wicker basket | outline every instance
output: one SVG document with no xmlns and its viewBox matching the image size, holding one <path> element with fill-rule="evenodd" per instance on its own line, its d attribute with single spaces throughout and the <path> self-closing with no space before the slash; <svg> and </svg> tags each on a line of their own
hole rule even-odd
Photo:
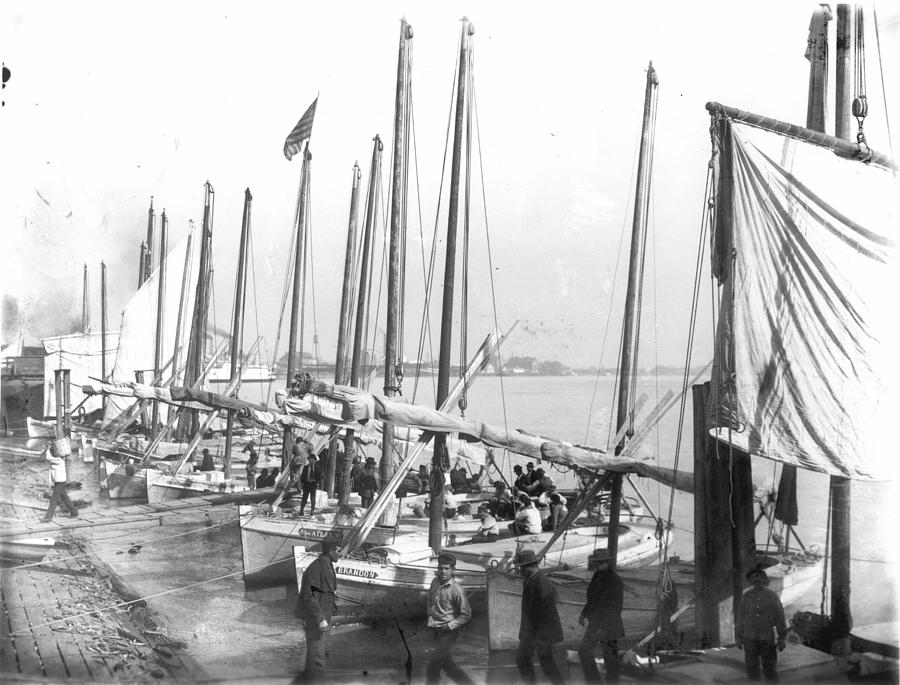
<svg viewBox="0 0 900 685">
<path fill-rule="evenodd" d="M 51 453 L 55 456 L 61 458 L 67 457 L 71 455 L 71 446 L 69 438 L 61 438 L 51 441 L 50 445 Z"/>
</svg>

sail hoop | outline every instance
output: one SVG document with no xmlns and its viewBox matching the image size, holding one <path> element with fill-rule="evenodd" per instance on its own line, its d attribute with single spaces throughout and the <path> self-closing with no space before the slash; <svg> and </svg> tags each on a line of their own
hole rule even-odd
<svg viewBox="0 0 900 685">
<path fill-rule="evenodd" d="M 803 127 L 731 107 L 715 102 L 707 102 L 706 109 L 714 119 L 729 119 L 746 125 L 775 133 L 831 150 L 840 157 L 883 168 L 889 171 L 897 172 L 900 168 L 890 156 L 877 152 L 864 143 L 855 143 Z"/>
</svg>

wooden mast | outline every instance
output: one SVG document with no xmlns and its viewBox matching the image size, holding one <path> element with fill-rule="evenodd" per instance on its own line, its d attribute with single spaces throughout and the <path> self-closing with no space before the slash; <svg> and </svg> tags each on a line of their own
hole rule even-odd
<svg viewBox="0 0 900 685">
<path fill-rule="evenodd" d="M 829 6 L 822 4 L 814 11 L 810 23 L 807 51 L 806 55 L 810 62 L 808 106 L 806 127 L 813 130 L 825 132 L 825 93 L 827 89 L 828 33 L 828 23 L 832 18 Z"/>
<path fill-rule="evenodd" d="M 89 286 L 89 274 L 86 262 L 83 267 L 83 297 L 82 320 L 82 333 L 91 333 L 91 316 L 90 309 Z"/>
<path fill-rule="evenodd" d="M 356 243 L 358 211 L 359 184 L 361 175 L 358 164 L 354 163 L 352 174 L 352 184 L 343 280 L 341 305 L 335 367 L 335 384 L 346 385 L 350 374 L 346 351 L 350 331 L 351 309 L 351 281 L 353 274 L 353 260 Z M 334 493 L 338 437 L 336 436 L 330 440 L 325 478 L 325 491 L 332 497 Z"/>
<path fill-rule="evenodd" d="M 436 405 L 440 407 L 448 397 L 450 374 L 457 230 L 459 201 L 459 186 L 465 116 L 467 103 L 466 96 L 469 61 L 469 37 L 474 34 L 474 26 L 463 16 L 461 33 L 455 113 L 454 142 L 452 154 L 443 294 Z M 429 545 L 437 554 L 440 550 L 443 524 L 443 496 L 444 474 L 449 465 L 444 462 L 443 457 L 446 453 L 446 435 L 437 433 L 434 438 L 431 483 Z"/>
<path fill-rule="evenodd" d="M 850 604 L 851 590 L 851 481 L 847 478 L 831 475 L 829 485 L 832 536 L 831 575 L 831 621 L 832 653 L 840 656 L 850 652 L 850 633 L 853 624 Z M 835 124 L 835 137 L 854 142 L 853 115 L 855 93 L 853 78 L 856 56 L 862 46 L 856 44 L 856 37 L 862 33 L 862 11 L 854 11 L 856 23 L 850 13 L 857 7 L 840 3 L 837 8 L 837 48 Z M 823 110 L 827 82 L 816 98 L 821 97 Z M 858 89 L 865 84 L 857 84 Z"/>
<path fill-rule="evenodd" d="M 303 158 L 295 219 L 295 252 L 293 262 L 293 281 L 287 365 L 287 385 L 290 390 L 296 372 L 302 364 L 302 360 L 297 360 L 297 342 L 299 325 L 303 259 L 304 249 L 306 203 L 308 188 L 308 176 L 311 157 L 307 143 L 303 150 Z M 292 458 L 293 436 L 291 427 L 285 427 L 283 435 L 282 452 L 282 471 L 288 467 Z"/>
<path fill-rule="evenodd" d="M 377 134 L 374 138 L 362 244 L 359 266 L 359 285 L 358 289 L 349 384 L 354 387 L 360 387 L 361 370 L 368 361 L 364 353 L 365 345 L 364 333 L 368 310 L 368 286 L 372 235 L 377 215 L 383 146 L 380 138 Z M 348 504 L 351 484 L 350 473 L 355 452 L 355 431 L 349 428 L 345 432 L 345 444 L 341 486 L 339 490 L 339 505 L 344 506 Z"/>
<path fill-rule="evenodd" d="M 184 385 L 192 388 L 200 379 L 204 363 L 204 350 L 207 325 L 207 313 L 209 304 L 211 275 L 210 260 L 214 207 L 214 189 L 207 180 L 205 187 L 204 209 L 200 245 L 200 257 L 194 307 L 188 351 L 186 359 Z M 190 409 L 183 413 L 179 429 L 179 438 L 185 440 L 194 435 L 199 428 L 199 418 L 197 410 Z"/>
<path fill-rule="evenodd" d="M 233 323 L 231 335 L 231 355 L 230 380 L 235 386 L 236 392 L 240 388 L 241 360 L 243 353 L 243 325 L 247 262 L 247 255 L 249 240 L 252 195 L 248 187 L 245 194 L 240 241 L 239 254 L 235 286 L 235 296 L 233 314 Z M 228 409 L 227 416 L 226 443 L 224 453 L 224 475 L 226 479 L 231 477 L 231 455 L 235 409 Z M 254 487 L 254 483 L 249 483 L 249 487 Z"/>
<path fill-rule="evenodd" d="M 151 195 L 150 206 L 148 212 L 148 221 L 146 241 L 146 250 L 143 262 L 143 272 L 141 276 L 140 285 L 142 285 L 149 277 L 153 269 L 153 246 L 154 230 L 155 214 L 153 204 L 153 198 Z"/>
<path fill-rule="evenodd" d="M 165 314 L 166 282 L 166 262 L 168 221 L 165 210 L 162 210 L 159 243 L 160 254 L 159 258 L 155 341 L 154 354 L 154 377 L 157 383 L 161 376 Z M 159 402 L 153 402 L 150 437 L 152 441 L 159 434 Z"/>
<path fill-rule="evenodd" d="M 106 267 L 105 263 L 101 260 L 101 373 L 102 381 L 106 382 L 108 376 L 107 369 L 107 288 Z M 102 396 L 102 408 L 105 416 L 107 401 L 107 396 L 104 392 Z"/>
<path fill-rule="evenodd" d="M 403 237 L 405 202 L 404 190 L 407 167 L 404 155 L 406 148 L 406 118 L 408 114 L 410 49 L 409 44 L 413 34 L 412 28 L 404 18 L 401 23 L 398 57 L 397 84 L 396 89 L 392 171 L 392 181 L 388 270 L 387 309 L 384 368 L 384 392 L 387 397 L 395 396 L 398 391 L 398 376 L 397 371 L 402 355 L 399 344 L 400 318 L 402 314 L 401 290 L 400 286 L 402 277 L 401 248 Z M 385 484 L 394 473 L 393 449 L 394 445 L 393 425 L 385 423 L 383 427 L 382 454 L 380 465 L 380 482 Z M 392 525 L 394 509 L 388 508 L 380 523 Z"/>
<path fill-rule="evenodd" d="M 635 194 L 628 280 L 623 327 L 623 339 L 619 370 L 619 384 L 617 406 L 616 434 L 620 434 L 630 419 L 630 403 L 634 366 L 638 356 L 638 337 L 640 322 L 641 296 L 643 273 L 643 255 L 645 247 L 652 168 L 652 153 L 655 131 L 656 91 L 658 87 L 658 78 L 651 62 L 647 70 L 642 129 Z M 622 474 L 615 474 L 612 478 L 608 527 L 608 547 L 612 568 L 616 567 L 618 546 L 618 534 L 622 487 Z M 627 441 L 624 437 L 615 447 L 615 455 L 621 454 Z"/>
</svg>

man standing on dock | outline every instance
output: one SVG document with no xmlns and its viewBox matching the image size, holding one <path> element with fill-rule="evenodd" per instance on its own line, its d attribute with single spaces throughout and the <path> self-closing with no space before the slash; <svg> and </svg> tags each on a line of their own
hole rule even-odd
<svg viewBox="0 0 900 685">
<path fill-rule="evenodd" d="M 316 495 L 319 479 L 317 468 L 318 458 L 315 454 L 310 454 L 307 463 L 303 466 L 299 478 L 302 491 L 302 495 L 300 507 L 300 513 L 302 516 L 308 499 L 310 500 L 310 515 L 314 515 L 316 503 Z"/>
<path fill-rule="evenodd" d="M 520 676 L 525 683 L 532 684 L 536 682 L 532 658 L 536 650 L 541 666 L 550 682 L 556 685 L 566 682 L 555 660 L 552 651 L 553 645 L 563 641 L 563 632 L 557 608 L 555 591 L 551 583 L 537 567 L 540 559 L 532 549 L 525 548 L 516 553 L 515 564 L 525 579 L 522 596 L 519 644 L 516 661 Z"/>
<path fill-rule="evenodd" d="M 778 677 L 776 667 L 778 651 L 785 649 L 786 624 L 783 607 L 777 594 L 768 588 L 769 581 L 765 570 L 757 565 L 745 575 L 751 586 L 741 598 L 737 614 L 735 633 L 737 646 L 744 650 L 746 674 L 750 680 L 760 680 L 760 662 L 763 675 L 767 682 L 778 682 Z M 773 635 L 773 630 L 777 632 L 777 642 Z"/>
<path fill-rule="evenodd" d="M 303 621 L 306 645 L 306 657 L 303 683 L 323 682 L 325 674 L 326 654 L 325 635 L 332 621 L 337 583 L 334 562 L 338 559 L 341 549 L 337 542 L 322 540 L 320 557 L 313 561 L 303 574 L 297 605 L 297 614 Z"/>
<path fill-rule="evenodd" d="M 53 488 L 49 507 L 42 521 L 47 522 L 52 520 L 57 505 L 61 502 L 67 509 L 73 518 L 78 517 L 78 511 L 70 499 L 66 491 L 67 477 L 66 461 L 65 457 L 54 454 L 54 449 L 48 442 L 45 452 L 45 458 L 50 464 L 50 476 L 53 484 Z"/>
<path fill-rule="evenodd" d="M 579 657 L 587 684 L 601 682 L 594 656 L 594 647 L 601 642 L 603 646 L 604 668 L 607 682 L 619 682 L 619 667 L 617 639 L 625 634 L 624 627 L 621 616 L 623 607 L 623 582 L 611 566 L 607 548 L 602 548 L 595 551 L 589 559 L 589 567 L 594 568 L 594 573 L 587 590 L 587 601 L 579 617 L 579 624 L 587 627 L 578 650 Z"/>
<path fill-rule="evenodd" d="M 246 469 L 248 488 L 253 489 L 255 485 L 258 460 L 258 454 L 256 450 L 256 442 L 252 440 L 246 444 L 242 450 L 242 452 L 249 452 L 249 456 L 246 465 Z"/>
<path fill-rule="evenodd" d="M 464 671 L 453 661 L 452 648 L 459 636 L 460 629 L 471 620 L 471 608 L 462 589 L 454 578 L 456 560 L 453 555 L 445 552 L 438 555 L 438 565 L 435 578 L 431 584 L 428 595 L 428 612 L 427 631 L 431 638 L 433 645 L 426 667 L 426 684 L 433 685 L 439 682 L 441 670 L 445 671 L 455 682 L 469 685 L 473 682 Z"/>
</svg>

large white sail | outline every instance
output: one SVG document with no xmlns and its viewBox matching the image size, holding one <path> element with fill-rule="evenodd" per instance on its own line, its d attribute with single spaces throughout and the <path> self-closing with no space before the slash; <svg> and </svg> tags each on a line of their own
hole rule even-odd
<svg viewBox="0 0 900 685">
<path fill-rule="evenodd" d="M 111 379 L 116 383 L 135 382 L 135 371 L 143 371 L 145 382 L 151 383 L 153 376 L 158 296 L 159 269 L 156 269 L 123 309 L 118 349 Z M 183 286 L 184 264 L 189 241 L 186 236 L 167 254 L 163 330 L 163 345 L 162 364 L 164 368 L 163 381 L 172 375 L 171 363 L 175 345 L 176 325 Z M 183 346 L 189 335 L 190 314 L 193 310 L 194 293 L 198 266 L 197 250 L 192 249 L 187 275 L 188 283 L 184 284 L 186 297 L 183 309 L 183 320 L 180 339 Z M 103 425 L 110 422 L 133 403 L 134 399 L 109 395 Z"/>
<path fill-rule="evenodd" d="M 44 362 L 44 416 L 56 416 L 56 403 L 55 370 L 60 369 L 70 369 L 70 409 L 80 405 L 86 414 L 100 408 L 102 401 L 101 397 L 90 397 L 85 400 L 85 395 L 82 391 L 82 386 L 91 383 L 91 379 L 101 379 L 103 366 L 103 345 L 101 332 L 93 333 L 77 333 L 46 338 L 41 341 L 46 354 Z M 109 370 L 115 357 L 119 339 L 119 331 L 107 333 L 106 339 L 107 355 L 107 370 Z"/>
<path fill-rule="evenodd" d="M 896 297 L 898 292 L 895 235 L 900 221 L 898 183 L 891 171 L 838 157 L 825 148 L 796 142 L 790 171 L 775 161 L 784 137 L 722 120 L 719 126 L 719 174 L 713 268 L 724 285 L 712 393 L 711 426 L 722 437 L 749 453 L 815 471 L 858 479 L 879 479 L 887 476 L 886 462 L 893 449 L 891 429 L 898 416 Z"/>
</svg>

